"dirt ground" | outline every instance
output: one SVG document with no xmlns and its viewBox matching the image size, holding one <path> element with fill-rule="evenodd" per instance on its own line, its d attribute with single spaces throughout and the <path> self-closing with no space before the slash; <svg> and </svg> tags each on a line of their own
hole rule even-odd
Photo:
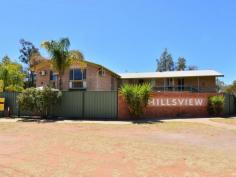
<svg viewBox="0 0 236 177">
<path fill-rule="evenodd" d="M 53 123 L 31 123 L 20 122 L 16 123 L 0 123 L 0 177 L 95 177 L 177 177 L 196 177 L 200 176 L 213 177 L 227 177 L 236 176 L 236 130 L 231 130 L 199 123 L 183 122 L 138 123 L 140 124 L 122 125 L 91 124 Z"/>
<path fill-rule="evenodd" d="M 211 119 L 211 121 L 222 123 L 224 123 L 230 125 L 235 125 L 236 127 L 236 118 L 218 118 L 216 119 Z"/>
</svg>

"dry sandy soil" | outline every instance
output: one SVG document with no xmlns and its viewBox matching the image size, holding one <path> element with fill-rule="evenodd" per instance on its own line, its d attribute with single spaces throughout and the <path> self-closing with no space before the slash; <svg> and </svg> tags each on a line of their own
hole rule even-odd
<svg viewBox="0 0 236 177">
<path fill-rule="evenodd" d="M 117 125 L 90 124 L 50 123 L 27 123 L 0 123 L 0 177 L 69 177 L 91 177 L 95 176 L 102 177 L 181 177 L 195 177 L 199 176 L 214 177 L 227 177 L 236 176 L 236 130 L 231 130 L 198 123 L 172 122 L 168 122 L 149 124 Z"/>
<path fill-rule="evenodd" d="M 236 118 L 218 118 L 214 119 L 209 119 L 212 121 L 222 123 L 233 125 L 235 125 L 236 127 Z"/>
</svg>

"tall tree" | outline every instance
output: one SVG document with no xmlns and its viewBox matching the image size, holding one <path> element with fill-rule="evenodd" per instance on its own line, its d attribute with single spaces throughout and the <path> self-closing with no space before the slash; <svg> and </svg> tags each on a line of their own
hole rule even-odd
<svg viewBox="0 0 236 177">
<path fill-rule="evenodd" d="M 160 72 L 167 71 L 173 71 L 174 69 L 174 64 L 171 54 L 169 54 L 167 49 L 166 48 L 162 54 L 159 59 L 155 60 L 157 61 L 157 67 L 156 71 Z"/>
<path fill-rule="evenodd" d="M 28 66 L 27 69 L 29 83 L 29 87 L 35 86 L 34 85 L 34 73 L 32 69 L 33 66 L 37 63 L 35 59 L 36 57 L 34 56 L 40 56 L 39 50 L 30 42 L 23 39 L 21 39 L 20 42 L 21 46 L 20 53 L 20 58 L 19 56 L 20 61 Z"/>
<path fill-rule="evenodd" d="M 182 57 L 179 57 L 176 65 L 176 70 L 179 71 L 184 71 L 186 68 L 186 59 Z"/>
<path fill-rule="evenodd" d="M 216 78 L 216 86 L 217 92 L 223 92 L 225 90 L 226 86 L 226 84 L 222 81 L 220 79 Z"/>
<path fill-rule="evenodd" d="M 236 95 L 236 80 L 234 81 L 233 82 L 233 83 L 225 87 L 224 91 L 227 93 L 233 94 Z"/>
<path fill-rule="evenodd" d="M 73 59 L 74 60 L 84 60 L 83 54 L 79 51 L 77 49 L 75 53 L 75 51 L 69 51 L 70 43 L 69 39 L 67 38 L 63 38 L 57 41 L 52 40 L 50 41 L 46 41 L 41 44 L 41 46 L 47 50 L 50 56 L 51 61 L 54 68 L 58 73 L 59 85 L 59 89 L 62 90 L 62 76 L 67 68 L 69 67 Z"/>
<path fill-rule="evenodd" d="M 0 80 L 4 81 L 3 82 L 3 90 L 6 91 L 20 91 L 23 89 L 24 83 L 25 73 L 24 75 L 22 67 L 21 65 L 17 63 L 12 61 L 8 56 L 4 56 L 6 57 L 3 57 L 2 61 L 0 64 Z"/>
</svg>

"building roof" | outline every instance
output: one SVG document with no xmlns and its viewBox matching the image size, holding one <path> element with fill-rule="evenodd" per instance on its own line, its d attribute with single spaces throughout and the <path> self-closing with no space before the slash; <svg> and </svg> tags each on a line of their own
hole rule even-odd
<svg viewBox="0 0 236 177">
<path fill-rule="evenodd" d="M 90 64 L 98 67 L 103 68 L 111 73 L 118 78 L 120 78 L 120 75 L 105 67 L 99 64 L 91 62 L 92 61 L 86 61 L 88 60 L 84 61 L 88 64 Z"/>
<path fill-rule="evenodd" d="M 48 59 L 42 58 L 41 61 L 42 62 L 40 62 L 36 65 L 35 66 L 34 71 L 36 71 L 36 72 L 41 70 L 42 68 L 47 67 L 51 67 L 52 70 L 53 68 L 51 64 L 51 61 Z M 105 69 L 106 70 L 116 77 L 119 78 L 120 78 L 120 75 L 119 75 L 111 70 L 99 64 L 95 63 L 85 60 L 81 61 L 79 61 L 90 65 L 91 65 L 101 68 Z M 76 62 L 76 61 L 77 60 L 73 61 Z"/>
<path fill-rule="evenodd" d="M 175 71 L 157 72 L 151 72 L 133 73 L 122 73 L 118 75 L 120 75 L 122 79 L 137 79 L 154 78 L 167 78 L 184 77 L 195 77 L 212 76 L 218 76 L 216 77 L 225 76 L 221 73 L 213 70 L 191 70 L 187 71 Z"/>
</svg>

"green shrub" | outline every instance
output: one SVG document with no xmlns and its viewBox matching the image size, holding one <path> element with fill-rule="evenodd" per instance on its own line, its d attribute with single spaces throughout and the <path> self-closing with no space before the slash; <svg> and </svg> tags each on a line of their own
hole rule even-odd
<svg viewBox="0 0 236 177">
<path fill-rule="evenodd" d="M 209 97 L 208 102 L 208 111 L 210 115 L 218 116 L 222 115 L 223 111 L 224 103 L 224 96 L 220 96 L 219 95 L 215 96 Z"/>
<path fill-rule="evenodd" d="M 57 104 L 61 97 L 61 92 L 52 90 L 51 88 L 47 87 L 46 87 L 42 89 L 44 90 L 38 90 L 35 88 L 29 88 L 20 93 L 17 99 L 18 105 L 19 103 L 20 110 L 25 111 L 27 111 L 35 113 L 39 113 L 41 117 L 48 117 L 52 109 L 52 106 L 56 104 Z"/>
<path fill-rule="evenodd" d="M 150 84 L 125 84 L 121 87 L 120 92 L 123 97 L 128 105 L 131 115 L 139 117 L 140 116 L 143 114 L 145 108 L 147 107 L 149 98 L 150 98 L 151 88 Z"/>
<path fill-rule="evenodd" d="M 5 86 L 5 91 L 10 92 L 21 92 L 25 89 L 23 87 L 15 85 L 10 85 L 6 87 Z"/>
</svg>

